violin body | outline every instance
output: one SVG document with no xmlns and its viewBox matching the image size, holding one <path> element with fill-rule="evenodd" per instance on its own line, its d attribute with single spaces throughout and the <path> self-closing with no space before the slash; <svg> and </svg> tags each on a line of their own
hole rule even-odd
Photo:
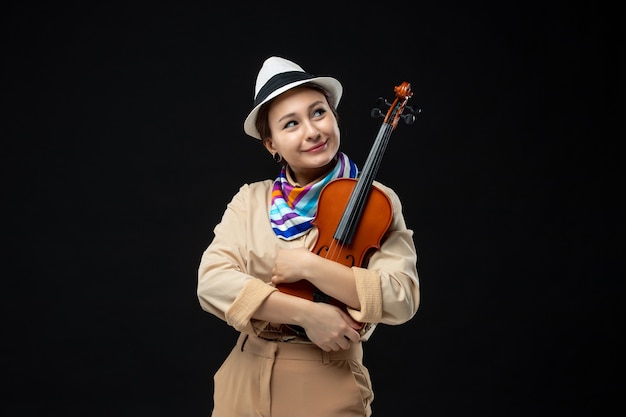
<svg viewBox="0 0 626 417">
<path fill-rule="evenodd" d="M 337 178 L 326 185 L 320 194 L 317 213 L 313 223 L 318 228 L 319 234 L 313 252 L 323 257 L 333 260 L 349 267 L 356 266 L 365 267 L 372 253 L 380 248 L 381 240 L 391 224 L 393 210 L 390 199 L 383 191 L 376 187 L 372 187 L 367 198 L 367 203 L 361 216 L 359 226 L 355 233 L 351 243 L 347 245 L 336 242 L 333 234 L 358 180 L 351 178 Z M 277 285 L 280 291 L 316 302 L 325 302 L 345 309 L 345 304 L 323 293 L 307 280 L 301 280 L 291 283 Z"/>
</svg>

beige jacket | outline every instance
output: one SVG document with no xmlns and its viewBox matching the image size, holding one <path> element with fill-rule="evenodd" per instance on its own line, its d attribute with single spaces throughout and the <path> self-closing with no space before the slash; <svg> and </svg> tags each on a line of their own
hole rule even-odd
<svg viewBox="0 0 626 417">
<path fill-rule="evenodd" d="M 315 227 L 302 237 L 292 241 L 286 241 L 276 238 L 269 221 L 269 211 L 273 181 L 266 180 L 243 185 L 227 206 L 220 223 L 214 229 L 215 237 L 203 254 L 199 265 L 197 293 L 202 309 L 222 319 L 240 332 L 258 335 L 268 328 L 275 328 L 279 325 L 252 319 L 253 314 L 263 301 L 276 289 L 270 281 L 274 261 L 278 247 L 294 247 L 305 246 L 311 250 L 315 247 L 319 233 Z M 393 325 L 401 324 L 411 319 L 417 311 L 420 299 L 416 249 L 413 240 L 413 231 L 406 227 L 399 198 L 393 190 L 375 181 L 376 186 L 385 192 L 391 199 L 393 208 L 393 220 L 380 248 L 370 258 L 367 268 L 353 267 L 355 279 L 361 310 L 348 309 L 349 314 L 356 320 L 365 323 L 371 323 L 369 332 L 362 336 L 363 342 L 369 338 L 377 323 Z"/>
</svg>

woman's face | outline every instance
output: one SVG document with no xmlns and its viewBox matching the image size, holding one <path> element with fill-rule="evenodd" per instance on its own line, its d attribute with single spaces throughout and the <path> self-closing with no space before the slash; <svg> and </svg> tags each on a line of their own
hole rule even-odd
<svg viewBox="0 0 626 417">
<path fill-rule="evenodd" d="M 282 94 L 272 101 L 268 114 L 268 123 L 272 136 L 264 141 L 266 148 L 272 153 L 278 152 L 288 163 L 298 183 L 304 186 L 326 174 L 331 167 L 334 157 L 338 151 L 340 143 L 340 134 L 337 121 L 324 95 L 319 91 L 305 87 L 297 87 Z"/>
</svg>

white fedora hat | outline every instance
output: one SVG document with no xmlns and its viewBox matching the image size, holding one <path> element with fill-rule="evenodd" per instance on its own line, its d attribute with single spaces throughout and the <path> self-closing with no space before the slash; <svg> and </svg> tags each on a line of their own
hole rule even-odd
<svg viewBox="0 0 626 417">
<path fill-rule="evenodd" d="M 330 77 L 317 77 L 306 72 L 298 65 L 291 61 L 280 57 L 273 56 L 265 60 L 258 74 L 255 87 L 255 95 L 253 109 L 246 118 L 244 122 L 244 129 L 245 133 L 257 139 L 262 139 L 255 125 L 258 112 L 261 106 L 282 93 L 299 85 L 306 83 L 313 83 L 321 86 L 328 91 L 330 95 L 333 99 L 333 103 L 336 108 L 341 98 L 343 90 L 341 83 L 337 79 Z"/>
</svg>

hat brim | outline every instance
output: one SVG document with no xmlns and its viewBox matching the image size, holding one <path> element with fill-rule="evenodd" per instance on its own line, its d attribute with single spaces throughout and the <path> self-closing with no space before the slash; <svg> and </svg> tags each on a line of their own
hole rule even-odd
<svg viewBox="0 0 626 417">
<path fill-rule="evenodd" d="M 337 79 L 330 77 L 313 77 L 313 78 L 296 81 L 283 86 L 275 90 L 271 93 L 260 103 L 254 107 L 244 121 L 244 129 L 245 133 L 252 137 L 260 140 L 261 136 L 255 125 L 258 113 L 261 106 L 281 94 L 291 89 L 303 84 L 310 83 L 319 85 L 329 92 L 330 96 L 332 97 L 335 109 L 336 109 L 342 96 L 343 88 L 341 84 Z"/>
</svg>

